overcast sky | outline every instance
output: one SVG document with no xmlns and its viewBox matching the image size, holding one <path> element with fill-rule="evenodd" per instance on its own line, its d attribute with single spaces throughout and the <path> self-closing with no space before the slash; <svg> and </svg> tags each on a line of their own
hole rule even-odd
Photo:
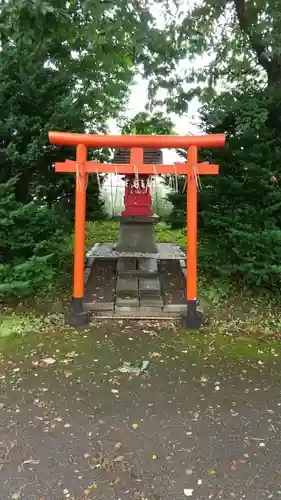
<svg viewBox="0 0 281 500">
<path fill-rule="evenodd" d="M 189 103 L 188 112 L 181 115 L 169 114 L 175 126 L 176 133 L 180 135 L 197 135 L 203 133 L 199 126 L 199 120 L 198 113 L 199 103 L 197 99 L 194 99 Z M 126 113 L 129 119 L 133 117 L 140 112 L 145 111 L 145 106 L 147 102 L 147 83 L 139 76 L 135 78 L 135 83 L 132 87 L 131 94 Z M 163 28 L 165 23 L 165 14 L 167 13 L 166 6 L 162 3 L 156 2 L 152 5 L 151 10 L 157 22 L 158 28 Z M 192 63 L 187 59 L 179 65 L 179 71 L 198 67 L 207 62 L 207 58 L 201 54 L 200 57 L 193 59 Z M 181 12 L 187 14 L 188 10 L 193 8 L 197 0 L 183 0 L 180 5 Z M 164 162 L 167 163 L 177 161 L 177 156 L 174 151 L 164 150 Z M 114 120 L 110 120 L 109 124 L 110 130 L 112 134 L 119 134 L 120 132 Z M 174 10 L 174 15 L 178 18 L 182 16 L 177 9 L 173 0 L 170 2 L 170 9 Z"/>
<path fill-rule="evenodd" d="M 199 105 L 197 100 L 193 100 L 189 106 L 188 113 L 181 115 L 169 114 L 170 117 L 175 125 L 176 133 L 180 135 L 190 135 L 203 133 L 199 126 L 198 113 L 198 107 Z M 130 98 L 127 109 L 126 115 L 131 118 L 140 112 L 145 111 L 145 106 L 147 102 L 147 83 L 139 77 L 136 81 L 135 85 L 133 85 Z M 164 162 L 167 163 L 177 161 L 177 156 L 174 151 L 164 150 Z M 111 133 L 116 135 L 120 133 L 115 120 L 110 120 L 109 124 Z"/>
</svg>

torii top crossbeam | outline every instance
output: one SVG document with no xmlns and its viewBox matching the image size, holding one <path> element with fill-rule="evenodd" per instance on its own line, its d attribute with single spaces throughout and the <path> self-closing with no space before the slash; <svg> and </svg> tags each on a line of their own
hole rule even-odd
<svg viewBox="0 0 281 500">
<path fill-rule="evenodd" d="M 195 136 L 151 135 L 107 135 L 85 134 L 49 131 L 49 140 L 53 145 L 70 146 L 76 146 L 83 143 L 86 147 L 101 148 L 101 147 L 110 148 L 181 148 L 185 149 L 190 146 L 203 147 L 207 148 L 220 147 L 224 146 L 225 142 L 225 134 L 218 134 Z"/>
</svg>

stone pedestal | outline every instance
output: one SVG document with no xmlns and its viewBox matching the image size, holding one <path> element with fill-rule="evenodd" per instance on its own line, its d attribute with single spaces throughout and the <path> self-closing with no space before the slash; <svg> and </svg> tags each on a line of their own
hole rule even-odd
<svg viewBox="0 0 281 500">
<path fill-rule="evenodd" d="M 152 216 L 123 216 L 119 217 L 120 223 L 119 240 L 115 251 L 122 252 L 153 253 L 158 253 L 158 250 L 156 242 L 155 225 L 158 221 L 158 217 L 154 215 Z"/>
</svg>

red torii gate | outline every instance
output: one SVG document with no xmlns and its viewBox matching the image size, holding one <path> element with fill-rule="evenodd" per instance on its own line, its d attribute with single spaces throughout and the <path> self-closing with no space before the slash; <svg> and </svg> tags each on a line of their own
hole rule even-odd
<svg viewBox="0 0 281 500">
<path fill-rule="evenodd" d="M 72 324 L 79 325 L 87 324 L 89 320 L 89 314 L 84 308 L 84 270 L 85 248 L 86 190 L 88 173 L 108 173 L 148 175 L 169 174 L 186 175 L 187 189 L 187 241 L 186 245 L 187 267 L 187 281 L 186 285 L 187 305 L 186 326 L 190 328 L 200 327 L 201 319 L 196 307 L 197 293 L 197 175 L 208 174 L 217 175 L 219 166 L 206 162 L 198 163 L 198 147 L 223 147 L 226 139 L 225 134 L 215 134 L 196 136 L 124 135 L 119 136 L 72 133 L 49 131 L 49 143 L 62 146 L 76 146 L 76 161 L 72 160 L 55 163 L 55 172 L 71 172 L 76 173 L 75 227 L 74 262 L 74 274 L 73 297 L 70 316 Z M 148 165 L 143 163 L 143 148 L 163 149 L 168 148 L 180 148 L 188 150 L 187 162 L 170 165 Z M 131 148 L 130 164 L 106 164 L 95 161 L 87 161 L 87 147 L 102 148 Z"/>
</svg>

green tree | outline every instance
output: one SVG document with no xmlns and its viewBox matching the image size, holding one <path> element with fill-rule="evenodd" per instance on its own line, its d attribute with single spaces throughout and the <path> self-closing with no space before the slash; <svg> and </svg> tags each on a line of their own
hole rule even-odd
<svg viewBox="0 0 281 500">
<path fill-rule="evenodd" d="M 41 288 L 47 289 L 52 286 L 56 267 L 62 262 L 61 247 L 61 241 L 70 228 L 59 209 L 49 208 L 44 204 L 32 201 L 24 205 L 16 199 L 14 188 L 17 182 L 17 178 L 11 178 L 8 183 L 0 183 L 0 299 L 9 296 L 19 297 L 36 292 Z"/>
<path fill-rule="evenodd" d="M 281 194 L 279 184 L 281 140 L 280 127 L 281 105 L 281 61 L 280 57 L 281 39 L 280 25 L 281 21 L 280 3 L 276 1 L 270 2 L 259 2 L 239 0 L 217 1 L 210 0 L 196 3 L 182 23 L 180 29 L 182 42 L 186 47 L 191 58 L 204 53 L 206 63 L 190 73 L 188 79 L 182 79 L 175 100 L 175 107 L 184 107 L 191 95 L 197 94 L 203 103 L 201 110 L 202 128 L 209 133 L 226 132 L 228 140 L 224 149 L 203 151 L 204 157 L 221 165 L 220 174 L 217 178 L 202 177 L 202 189 L 199 195 L 199 229 L 201 266 L 211 271 L 257 285 L 280 286 L 280 240 L 281 236 L 280 219 Z M 173 218 L 181 224 L 185 214 L 180 209 L 182 197 L 176 197 Z"/>
<path fill-rule="evenodd" d="M 210 270 L 240 279 L 251 284 L 273 287 L 280 286 L 281 260 L 280 242 L 281 238 L 281 197 L 280 184 L 281 138 L 279 129 L 275 127 L 269 116 L 281 107 L 281 95 L 278 101 L 275 95 L 271 95 L 263 90 L 252 89 L 245 94 L 240 89 L 222 95 L 202 110 L 202 117 L 205 123 L 206 131 L 213 133 L 223 130 L 227 131 L 227 142 L 225 148 L 208 152 L 208 159 L 221 164 L 220 176 L 209 182 L 203 179 L 203 188 L 200 194 L 200 205 L 199 224 L 201 231 L 201 243 L 202 265 Z"/>
<path fill-rule="evenodd" d="M 163 135 L 174 134 L 174 125 L 172 121 L 168 116 L 163 113 L 158 111 L 154 113 L 142 112 L 139 113 L 132 118 L 124 122 L 121 121 L 122 134 L 129 134 L 152 135 Z"/>
<path fill-rule="evenodd" d="M 25 203 L 35 196 L 46 200 L 49 205 L 65 200 L 68 207 L 73 191 L 73 176 L 56 176 L 53 169 L 54 160 L 73 156 L 73 150 L 54 148 L 48 144 L 47 133 L 50 129 L 105 132 L 107 120 L 116 117 L 125 104 L 136 66 L 141 65 L 147 74 L 156 68 L 162 74 L 175 64 L 175 52 L 166 56 L 162 54 L 162 49 L 169 44 L 165 40 L 165 31 L 156 28 L 154 19 L 148 8 L 148 4 L 134 0 L 129 3 L 123 0 L 114 3 L 108 2 L 51 0 L 47 1 L 2 0 L 0 15 L 1 38 L 0 85 L 0 104 L 1 108 L 0 129 L 1 148 L 0 165 L 0 181 L 7 181 L 10 176 L 17 175 L 16 198 Z M 100 152 L 94 152 L 95 157 L 100 156 Z"/>
<path fill-rule="evenodd" d="M 0 0 L 0 183 L 5 203 L 2 207 L 3 236 L 0 245 L 1 280 L 5 282 L 5 290 L 17 283 L 24 283 L 23 289 L 28 290 L 33 278 L 28 279 L 26 268 L 17 266 L 27 265 L 30 272 L 41 276 L 40 282 L 50 282 L 54 263 L 58 254 L 57 243 L 70 227 L 67 221 L 73 217 L 73 209 L 75 176 L 54 174 L 53 162 L 75 157 L 73 148 L 59 148 L 48 144 L 48 130 L 62 130 L 99 133 L 107 131 L 108 118 L 116 118 L 125 105 L 131 83 L 138 67 L 148 75 L 157 70 L 158 74 L 166 74 L 174 67 L 177 54 L 176 50 L 164 51 L 169 44 L 166 29 L 159 29 L 149 9 L 149 3 L 138 0 L 111 2 L 88 0 Z M 96 177 L 90 175 L 88 187 L 88 218 L 99 218 L 102 214 Z M 88 158 L 108 159 L 109 151 L 91 150 Z M 52 242 L 53 248 L 48 247 L 42 242 Z M 15 289 L 19 293 L 20 288 L 18 284 Z"/>
<path fill-rule="evenodd" d="M 170 105 L 180 110 L 185 108 L 189 100 L 195 95 L 200 96 L 200 100 L 210 100 L 221 89 L 230 89 L 236 86 L 238 82 L 245 86 L 254 85 L 260 88 L 269 87 L 273 89 L 278 89 L 281 78 L 281 55 L 280 51 L 281 41 L 281 13 L 279 0 L 265 1 L 247 0 L 203 0 L 202 2 L 196 1 L 187 13 L 182 11 L 179 29 L 179 44 L 182 50 L 186 49 L 186 58 L 192 69 L 181 73 L 177 77 L 178 84 L 169 101 Z"/>
</svg>

